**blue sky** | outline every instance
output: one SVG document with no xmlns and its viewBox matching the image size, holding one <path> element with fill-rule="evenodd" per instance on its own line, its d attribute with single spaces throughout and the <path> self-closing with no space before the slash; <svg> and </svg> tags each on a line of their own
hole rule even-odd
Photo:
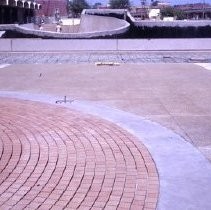
<svg viewBox="0 0 211 210">
<path fill-rule="evenodd" d="M 201 3 L 204 1 L 202 0 L 165 0 L 167 1 L 162 0 L 162 1 L 171 3 L 172 5 L 179 4 L 194 3 Z M 109 0 L 89 0 L 87 1 L 91 4 L 94 4 L 96 2 L 103 2 L 101 3 L 105 4 L 109 2 Z M 133 5 L 140 5 L 140 0 L 129 0 L 131 1 Z M 206 2 L 204 3 L 208 3 L 211 4 L 211 0 L 204 0 Z M 147 0 L 148 3 L 152 2 L 150 1 L 152 0 Z"/>
<path fill-rule="evenodd" d="M 193 3 L 203 3 L 203 0 L 169 0 L 168 2 L 172 3 L 173 4 L 178 4 Z M 211 5 L 211 0 L 205 0 L 205 3 L 210 3 Z"/>
</svg>

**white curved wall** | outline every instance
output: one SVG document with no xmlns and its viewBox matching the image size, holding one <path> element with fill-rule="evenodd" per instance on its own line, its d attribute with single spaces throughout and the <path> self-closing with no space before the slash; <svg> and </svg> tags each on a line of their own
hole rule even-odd
<svg viewBox="0 0 211 210">
<path fill-rule="evenodd" d="M 112 17 L 101 16 L 93 15 L 89 15 L 83 14 L 81 17 L 80 27 L 79 28 L 79 32 L 83 33 L 86 32 L 92 32 L 109 31 L 116 30 L 122 28 L 127 27 L 128 23 L 125 21 L 124 20 Z"/>
<path fill-rule="evenodd" d="M 129 29 L 130 25 L 127 21 L 120 19 L 112 17 L 99 16 L 93 15 L 82 15 L 81 23 L 79 27 L 79 31 L 76 33 L 57 33 L 54 31 L 42 31 L 33 29 L 30 24 L 28 25 L 4 25 L 0 26 L 0 30 L 11 30 L 19 32 L 25 34 L 30 35 L 34 35 L 39 37 L 48 38 L 87 38 L 102 37 L 116 35 L 125 33 Z"/>
</svg>

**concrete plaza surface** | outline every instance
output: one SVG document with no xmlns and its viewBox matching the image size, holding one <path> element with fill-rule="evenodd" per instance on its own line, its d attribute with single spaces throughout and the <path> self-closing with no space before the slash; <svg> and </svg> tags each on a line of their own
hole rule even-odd
<svg viewBox="0 0 211 210">
<path fill-rule="evenodd" d="M 210 206 L 208 202 L 209 194 L 204 195 L 203 193 L 209 193 L 211 182 L 209 175 L 211 172 L 211 167 L 208 160 L 211 160 L 211 94 L 210 90 L 211 86 L 211 71 L 196 64 L 121 64 L 118 66 L 97 66 L 93 64 L 80 64 L 76 65 L 68 64 L 60 64 L 56 65 L 46 64 L 27 64 L 3 65 L 0 69 L 0 88 L 2 95 L 5 92 L 16 94 L 27 94 L 29 99 L 33 99 L 33 95 L 49 95 L 59 100 L 66 96 L 75 102 L 86 101 L 90 102 L 96 106 L 102 106 L 101 112 L 104 110 L 103 106 L 112 108 L 114 110 L 119 110 L 139 116 L 146 120 L 157 123 L 173 132 L 168 140 L 173 147 L 176 142 L 175 151 L 170 150 L 169 154 L 169 162 L 165 163 L 158 159 L 162 157 L 161 150 L 165 151 L 165 147 L 158 144 L 159 140 L 154 143 L 159 151 L 158 157 L 152 144 L 147 146 L 152 155 L 157 167 L 160 180 L 160 197 L 158 200 L 158 209 L 169 209 L 167 206 L 173 209 L 179 209 L 179 201 L 183 208 L 196 209 L 209 209 Z M 172 142 L 177 138 L 181 138 L 184 142 L 188 142 L 196 149 L 193 153 L 185 149 L 179 148 L 179 141 Z M 187 183 L 187 189 L 183 191 L 184 195 L 175 195 L 176 191 L 180 192 L 180 189 L 173 190 L 177 185 L 185 186 Z M 156 132 L 146 130 L 142 135 L 147 139 L 150 134 L 156 136 Z M 180 163 L 183 163 L 183 168 L 174 168 L 177 164 L 170 165 L 178 161 L 178 154 L 180 154 Z M 199 196 L 199 200 L 195 199 L 189 202 L 187 207 L 185 201 L 191 198 L 196 198 Z M 168 186 L 172 180 L 179 181 L 173 186 Z M 191 169 L 186 175 L 184 171 L 186 167 Z M 186 191 L 189 189 L 195 189 L 202 187 L 197 191 Z M 184 146 L 190 148 L 185 143 L 181 143 L 180 147 Z M 179 179 L 180 173 L 184 175 L 183 180 Z M 89 113 L 90 111 L 82 106 L 82 109 Z M 199 159 L 195 158 L 195 154 L 200 155 Z M 123 123 L 130 125 L 130 120 Z M 191 156 L 186 159 L 186 152 Z M 170 198 L 175 198 L 175 204 Z M 143 140 L 146 146 L 148 142 Z M 173 178 L 174 173 L 178 176 Z M 200 182 L 199 186 L 195 183 Z M 209 65 L 203 65 L 209 68 Z M 188 158 L 189 162 L 185 162 Z M 169 188 L 171 190 L 168 195 Z"/>
<path fill-rule="evenodd" d="M 111 67 L 107 66 L 83 65 L 64 65 L 13 65 L 0 69 L 0 90 L 15 91 L 54 95 L 60 97 L 67 96 L 72 99 L 93 101 L 139 115 L 151 120 L 159 123 L 173 130 L 195 146 L 206 155 L 207 158 L 211 160 L 211 90 L 211 72 L 199 66 L 192 64 L 147 64 L 129 65 L 125 64 Z"/>
</svg>

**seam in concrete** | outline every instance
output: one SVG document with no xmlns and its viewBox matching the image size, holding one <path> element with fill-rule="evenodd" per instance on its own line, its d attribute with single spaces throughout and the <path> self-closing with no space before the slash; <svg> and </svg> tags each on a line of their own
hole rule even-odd
<svg viewBox="0 0 211 210">
<path fill-rule="evenodd" d="M 210 200 L 211 192 L 210 193 L 211 185 L 211 165 L 205 157 L 195 148 L 181 137 L 170 130 L 156 123 L 150 121 L 138 116 L 117 109 L 113 109 L 99 104 L 83 101 L 75 101 L 71 104 L 65 104 L 64 107 L 70 107 L 85 113 L 94 115 L 113 122 L 130 132 L 141 140 L 150 152 L 156 164 L 158 170 L 160 181 L 160 192 L 157 210 L 175 210 L 182 209 L 197 210 L 201 209 L 206 210 L 211 209 L 211 204 Z M 34 95 L 27 93 L 12 92 L 0 91 L 0 97 L 6 97 L 17 98 L 27 100 L 39 101 L 41 102 L 55 104 L 55 101 L 59 99 L 54 96 L 42 95 Z"/>
<path fill-rule="evenodd" d="M 10 42 L 10 51 L 13 52 L 13 39 L 11 39 Z"/>
</svg>

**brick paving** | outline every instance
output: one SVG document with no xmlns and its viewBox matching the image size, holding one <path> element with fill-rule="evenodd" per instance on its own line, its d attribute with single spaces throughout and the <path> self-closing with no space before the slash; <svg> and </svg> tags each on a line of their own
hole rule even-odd
<svg viewBox="0 0 211 210">
<path fill-rule="evenodd" d="M 0 111 L 1 115 L 0 122 L 0 209 L 82 209 L 91 209 L 95 210 L 102 209 L 142 209 L 151 210 L 156 208 L 159 188 L 159 182 L 156 167 L 149 153 L 143 144 L 133 136 L 116 125 L 109 122 L 62 107 L 35 102 L 13 99 L 1 98 L 0 103 Z"/>
</svg>

